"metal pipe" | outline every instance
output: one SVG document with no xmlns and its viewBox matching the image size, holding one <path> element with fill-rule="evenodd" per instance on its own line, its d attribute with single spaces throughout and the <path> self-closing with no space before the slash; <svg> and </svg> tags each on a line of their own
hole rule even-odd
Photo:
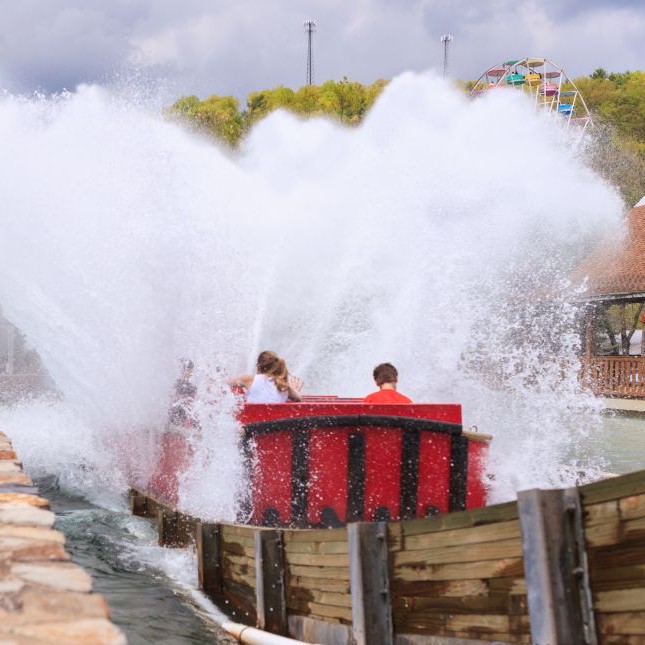
<svg viewBox="0 0 645 645">
<path fill-rule="evenodd" d="M 224 630 L 238 640 L 238 641 L 247 645 L 306 645 L 304 642 L 273 634 L 259 629 L 236 623 L 230 622 L 225 622 L 220 625 Z"/>
</svg>

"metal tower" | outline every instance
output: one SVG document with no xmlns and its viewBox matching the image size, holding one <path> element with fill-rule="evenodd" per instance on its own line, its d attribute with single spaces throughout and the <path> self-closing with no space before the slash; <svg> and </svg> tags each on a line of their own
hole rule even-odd
<svg viewBox="0 0 645 645">
<path fill-rule="evenodd" d="M 453 41 L 453 36 L 449 34 L 445 34 L 441 37 L 440 41 L 444 46 L 443 71 L 443 77 L 445 78 L 447 74 L 448 64 L 448 57 L 449 43 Z"/>
<path fill-rule="evenodd" d="M 307 62 L 306 85 L 313 85 L 313 36 L 316 26 L 316 22 L 313 20 L 308 20 L 304 22 L 304 26 L 307 33 L 308 47 L 307 58 Z"/>
</svg>

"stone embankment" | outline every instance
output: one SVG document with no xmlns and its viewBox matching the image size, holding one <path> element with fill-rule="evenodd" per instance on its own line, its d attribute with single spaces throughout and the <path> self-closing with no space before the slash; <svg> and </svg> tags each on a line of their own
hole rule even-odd
<svg viewBox="0 0 645 645">
<path fill-rule="evenodd" d="M 49 502 L 40 496 L 29 477 L 25 474 L 8 438 L 0 431 L 0 644 L 5 645 L 75 644 L 92 645 L 119 645 L 127 642 L 121 630 L 111 623 L 109 608 L 102 596 L 91 593 L 92 583 L 91 577 L 71 561 L 66 551 L 64 534 L 52 528 L 56 516 L 49 509 Z"/>
</svg>

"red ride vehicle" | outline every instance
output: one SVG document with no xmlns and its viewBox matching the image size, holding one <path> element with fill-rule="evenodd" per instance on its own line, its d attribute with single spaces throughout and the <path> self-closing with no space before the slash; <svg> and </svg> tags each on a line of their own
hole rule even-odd
<svg viewBox="0 0 645 645">
<path fill-rule="evenodd" d="M 302 402 L 265 404 L 247 403 L 240 407 L 239 420 L 243 428 L 241 446 L 244 456 L 249 492 L 240 509 L 239 520 L 257 525 L 307 528 L 340 526 L 353 521 L 396 521 L 485 506 L 486 490 L 483 480 L 490 436 L 463 430 L 461 408 L 459 404 L 369 404 L 357 399 L 305 396 Z M 190 451 L 187 447 L 187 433 L 170 427 L 162 439 L 162 450 L 157 469 L 148 486 L 150 495 L 177 506 L 177 477 L 190 462 Z"/>
</svg>

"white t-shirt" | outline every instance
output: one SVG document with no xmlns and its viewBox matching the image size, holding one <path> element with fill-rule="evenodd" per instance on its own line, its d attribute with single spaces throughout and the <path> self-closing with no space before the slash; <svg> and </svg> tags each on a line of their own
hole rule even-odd
<svg viewBox="0 0 645 645">
<path fill-rule="evenodd" d="M 279 391 L 273 380 L 268 376 L 261 374 L 256 374 L 250 387 L 247 392 L 246 401 L 250 403 L 279 403 L 286 402 L 288 398 L 288 393 Z"/>
</svg>

